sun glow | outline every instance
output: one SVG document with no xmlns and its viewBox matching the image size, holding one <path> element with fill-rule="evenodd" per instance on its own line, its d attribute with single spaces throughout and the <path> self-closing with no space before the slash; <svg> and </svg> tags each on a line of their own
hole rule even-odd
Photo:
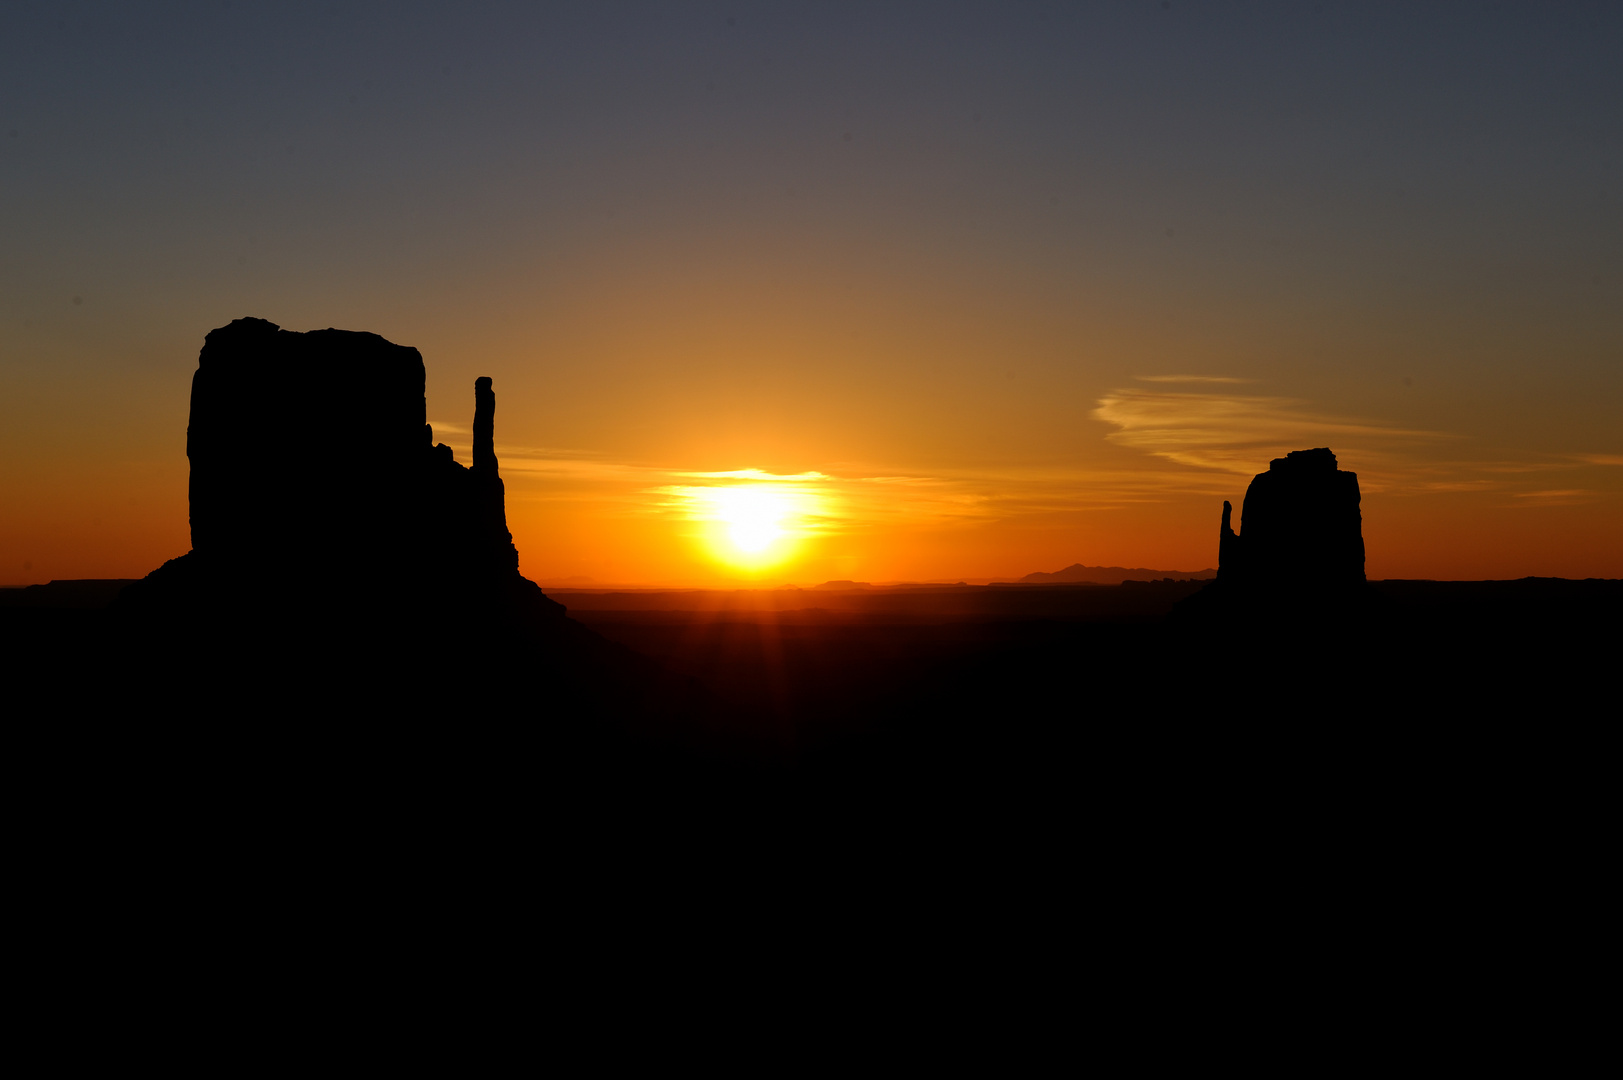
<svg viewBox="0 0 1623 1080">
<path fill-rule="evenodd" d="M 680 510 L 699 526 L 699 538 L 710 556 L 736 570 L 758 571 L 782 565 L 796 555 L 804 541 L 825 525 L 828 519 L 827 497 L 814 482 L 827 478 L 815 473 L 780 477 L 750 469 L 736 472 L 696 475 L 730 482 L 711 485 L 682 485 L 661 490 L 672 499 L 666 505 Z"/>
<path fill-rule="evenodd" d="M 763 486 L 748 486 L 714 489 L 709 494 L 718 518 L 725 524 L 729 541 L 741 551 L 754 557 L 785 536 L 784 522 L 794 513 L 793 501 L 786 493 Z"/>
</svg>

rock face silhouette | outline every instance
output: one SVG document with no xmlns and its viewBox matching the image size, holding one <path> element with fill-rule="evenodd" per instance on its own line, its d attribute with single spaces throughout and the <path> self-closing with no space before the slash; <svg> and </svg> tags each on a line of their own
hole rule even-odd
<svg viewBox="0 0 1623 1080">
<path fill-rule="evenodd" d="M 352 587 L 398 588 L 406 582 L 467 597 L 516 585 L 518 560 L 505 519 L 504 492 L 493 447 L 494 395 L 489 377 L 476 381 L 474 467 L 457 464 L 448 445 L 435 445 L 425 418 L 425 367 L 417 349 L 391 344 L 375 334 L 334 330 L 293 333 L 261 319 L 240 319 L 207 335 L 193 382 L 187 444 L 193 553 L 197 562 L 309 588 L 340 578 Z"/>
<path fill-rule="evenodd" d="M 1242 507 L 1242 531 L 1237 535 L 1231 526 L 1232 505 L 1223 502 L 1218 580 L 1228 589 L 1249 593 L 1294 594 L 1308 595 L 1355 589 L 1365 583 L 1365 552 L 1361 529 L 1360 493 L 1356 473 L 1338 470 L 1335 456 L 1328 447 L 1292 452 L 1271 462 L 1269 470 L 1253 477 Z"/>
<path fill-rule="evenodd" d="M 187 442 L 192 550 L 124 591 L 117 605 L 126 617 L 221 663 L 268 678 L 271 669 L 363 680 L 382 667 L 421 669 L 418 681 L 391 683 L 401 696 L 433 677 L 450 684 L 465 676 L 470 663 L 528 663 L 562 639 L 589 633 L 564 617 L 564 610 L 519 573 L 494 446 L 495 395 L 489 377 L 475 381 L 473 467 L 462 466 L 426 424 L 424 363 L 419 352 L 371 334 L 330 329 L 298 334 L 250 317 L 208 333 L 193 381 Z"/>
</svg>

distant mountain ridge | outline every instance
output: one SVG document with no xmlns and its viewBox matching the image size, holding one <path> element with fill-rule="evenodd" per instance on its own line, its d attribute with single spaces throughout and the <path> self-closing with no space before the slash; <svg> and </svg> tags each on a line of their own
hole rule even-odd
<svg viewBox="0 0 1623 1080">
<path fill-rule="evenodd" d="M 1077 563 L 1056 572 L 1035 572 L 1020 578 L 1017 583 L 1027 584 L 1082 583 L 1114 585 L 1127 580 L 1157 580 L 1168 578 L 1179 580 L 1208 580 L 1217 577 L 1217 569 L 1211 568 L 1193 572 L 1150 569 L 1146 568 L 1092 567 Z"/>
</svg>

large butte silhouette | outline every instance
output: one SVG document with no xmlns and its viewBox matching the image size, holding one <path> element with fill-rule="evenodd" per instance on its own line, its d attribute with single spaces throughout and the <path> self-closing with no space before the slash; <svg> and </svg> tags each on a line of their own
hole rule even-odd
<svg viewBox="0 0 1623 1080">
<path fill-rule="evenodd" d="M 392 344 L 376 334 L 329 329 L 296 334 L 263 319 L 243 318 L 207 334 L 193 379 L 187 442 L 192 549 L 126 590 L 116 606 L 124 628 L 136 630 L 155 679 L 177 662 L 188 669 L 186 685 L 240 708 L 271 701 L 279 708 L 347 701 L 367 711 L 416 712 L 493 696 L 526 695 L 539 707 L 591 693 L 590 683 L 624 684 L 604 672 L 624 660 L 519 572 L 494 445 L 495 394 L 489 377 L 474 383 L 472 467 L 458 463 L 426 422 L 425 367 L 418 349 Z"/>
</svg>

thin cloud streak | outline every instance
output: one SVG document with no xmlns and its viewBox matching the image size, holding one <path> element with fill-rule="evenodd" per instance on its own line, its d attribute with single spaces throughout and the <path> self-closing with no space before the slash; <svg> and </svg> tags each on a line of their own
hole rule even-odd
<svg viewBox="0 0 1623 1080">
<path fill-rule="evenodd" d="M 1328 416 L 1310 412 L 1302 400 L 1281 397 L 1158 391 L 1130 388 L 1114 390 L 1100 399 L 1092 416 L 1118 428 L 1105 437 L 1110 441 L 1183 465 L 1242 474 L 1256 474 L 1260 464 L 1293 449 L 1329 445 L 1338 451 L 1356 450 L 1365 461 L 1393 458 L 1398 448 L 1450 438 L 1446 433 L 1402 428 L 1376 421 Z"/>
<path fill-rule="evenodd" d="M 730 486 L 767 486 L 806 494 L 817 512 L 802 516 L 806 529 L 824 535 L 913 528 L 954 529 L 1005 521 L 1097 512 L 1197 498 L 1217 500 L 1236 496 L 1247 479 L 1290 450 L 1329 444 L 1347 468 L 1358 470 L 1365 494 L 1426 495 L 1498 493 L 1543 506 L 1585 496 L 1575 487 L 1555 488 L 1548 473 L 1589 464 L 1614 464 L 1611 455 L 1565 455 L 1549 461 L 1439 460 L 1433 454 L 1455 436 L 1440 432 L 1403 428 L 1378 421 L 1323 415 L 1296 398 L 1136 389 L 1118 389 L 1101 398 L 1092 415 L 1116 427 L 1106 438 L 1149 455 L 1143 468 L 1042 467 L 906 471 L 852 462 L 826 464 L 820 469 L 778 474 L 757 468 L 706 470 L 657 463 L 609 460 L 597 452 L 556 448 L 497 446 L 500 465 L 514 500 L 575 504 L 620 518 L 691 517 L 708 493 Z M 1542 491 L 1519 493 L 1515 489 L 1542 481 Z"/>
<path fill-rule="evenodd" d="M 1109 470 L 1050 468 L 945 471 L 938 474 L 909 474 L 852 464 L 790 474 L 776 474 L 755 468 L 709 471 L 561 456 L 526 456 L 498 446 L 500 468 L 509 481 L 510 497 L 527 501 L 590 503 L 617 515 L 652 516 L 674 514 L 688 518 L 702 491 L 733 486 L 761 486 L 808 495 L 817 512 L 808 524 L 823 535 L 888 528 L 969 526 L 1023 516 L 1064 514 L 1164 502 L 1186 495 L 1220 497 L 1234 486 L 1229 476 L 1161 469 Z"/>
<path fill-rule="evenodd" d="M 1242 384 L 1254 382 L 1255 380 L 1233 377 L 1189 375 L 1141 375 L 1133 377 L 1139 381 L 1158 383 L 1231 384 Z"/>
<path fill-rule="evenodd" d="M 773 474 L 756 469 L 737 470 L 713 472 L 676 472 L 672 475 L 695 479 L 706 479 L 768 481 L 780 483 L 798 483 L 830 479 L 824 474 L 813 471 L 797 474 L 781 475 Z"/>
<path fill-rule="evenodd" d="M 1585 454 L 1526 460 L 1481 460 L 1439 459 L 1438 450 L 1460 437 L 1439 431 L 1406 428 L 1379 420 L 1335 416 L 1315 411 L 1303 400 L 1285 397 L 1127 388 L 1114 390 L 1100 398 L 1092 416 L 1116 427 L 1106 439 L 1181 466 L 1249 477 L 1265 468 L 1270 460 L 1291 451 L 1325 445 L 1335 451 L 1342 466 L 1358 472 L 1363 493 L 1392 495 L 1501 494 L 1538 505 L 1556 505 L 1597 497 L 1596 491 L 1572 487 L 1517 491 L 1536 483 L 1551 484 L 1550 474 L 1590 465 L 1623 465 L 1623 455 Z"/>
</svg>

